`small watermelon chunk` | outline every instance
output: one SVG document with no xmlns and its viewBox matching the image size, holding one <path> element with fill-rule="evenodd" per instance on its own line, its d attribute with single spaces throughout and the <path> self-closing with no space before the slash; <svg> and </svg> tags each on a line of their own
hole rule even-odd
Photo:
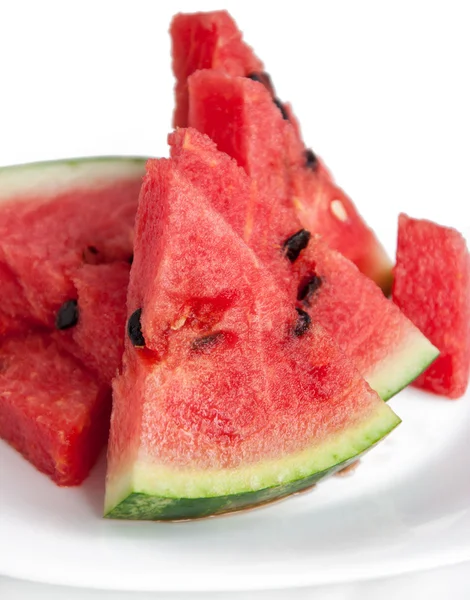
<svg viewBox="0 0 470 600">
<path fill-rule="evenodd" d="M 272 197 L 257 195 L 256 188 L 236 162 L 224 153 L 219 151 L 208 137 L 191 128 L 180 129 L 169 136 L 171 156 L 180 170 L 193 184 L 201 189 L 214 208 L 219 211 L 264 263 L 293 300 L 299 299 L 304 310 L 332 336 L 346 354 L 352 358 L 361 374 L 383 399 L 390 398 L 423 371 L 437 355 L 437 351 L 414 325 L 387 299 L 375 283 L 360 273 L 355 265 L 339 253 L 331 249 L 316 236 L 306 236 L 305 245 L 293 262 L 288 261 L 282 246 L 287 237 L 300 228 L 292 207 L 282 207 L 278 211 Z M 220 179 L 213 176 L 215 168 L 220 175 Z"/>
<path fill-rule="evenodd" d="M 302 141 L 299 126 L 289 105 L 281 103 L 274 93 L 274 88 L 268 75 L 262 71 L 262 64 L 252 51 L 242 40 L 241 33 L 227 13 L 214 12 L 176 15 L 171 29 L 173 46 L 173 68 L 176 79 L 176 96 L 175 125 L 194 127 L 211 136 L 220 148 L 238 161 L 266 194 L 282 195 L 282 202 L 294 205 L 298 219 L 306 230 L 323 235 L 330 246 L 344 254 L 388 293 L 391 285 L 391 262 L 373 232 L 365 223 L 353 203 L 335 183 L 323 163 Z M 194 51 L 191 42 L 198 40 L 198 49 Z M 205 68 L 204 74 L 195 72 Z"/>
<path fill-rule="evenodd" d="M 107 474 L 105 512 L 108 517 L 139 519 L 185 519 L 241 509 L 279 498 L 313 485 L 317 480 L 345 466 L 391 431 L 400 422 L 387 405 L 373 392 L 327 334 L 294 308 L 294 304 L 248 247 L 173 161 L 163 159 L 149 162 L 137 213 L 135 250 L 128 295 L 129 335 L 126 345 L 122 374 L 115 380 Z M 212 177 L 224 178 L 219 169 L 213 169 Z"/>
<path fill-rule="evenodd" d="M 429 221 L 410 218 L 402 213 L 399 218 L 397 256 L 394 274 L 393 300 L 400 308 L 440 351 L 440 357 L 414 382 L 418 387 L 452 398 L 459 398 L 466 392 L 470 373 L 470 258 L 464 238 L 454 229 L 441 226 Z"/>
<path fill-rule="evenodd" d="M 121 365 L 124 348 L 126 317 L 126 299 L 130 265 L 121 261 L 109 264 L 84 265 L 71 277 L 76 291 L 74 295 L 78 317 L 75 325 L 56 332 L 55 338 L 61 346 L 65 348 L 89 368 L 94 371 L 103 382 L 110 384 Z"/>
<path fill-rule="evenodd" d="M 0 331 L 6 333 L 15 331 L 25 312 L 35 321 L 49 328 L 54 327 L 57 312 L 63 303 L 74 297 L 73 273 L 89 261 L 110 262 L 129 259 L 133 250 L 133 226 L 145 161 L 141 159 L 111 157 L 82 159 L 0 168 L 0 275 L 7 271 L 20 287 L 26 307 L 18 306 L 18 298 L 2 295 L 0 299 Z"/>
<path fill-rule="evenodd" d="M 45 473 L 58 485 L 68 486 L 80 484 L 88 474 L 107 438 L 111 401 L 109 387 L 101 384 L 73 358 L 60 349 L 49 333 L 38 332 L 2 340 L 0 347 L 0 436 L 12 445 L 39 470 Z"/>
<path fill-rule="evenodd" d="M 241 33 L 230 15 L 225 11 L 215 11 L 211 13 L 178 14 L 174 17 L 171 26 L 171 34 L 173 41 L 173 69 L 177 79 L 175 88 L 176 104 L 174 115 L 174 127 L 186 127 L 188 116 L 188 102 L 187 79 L 196 69 L 209 68 L 223 71 L 233 75 L 239 75 L 244 76 L 252 72 L 262 71 L 262 63 L 253 53 L 251 49 L 242 39 Z"/>
</svg>

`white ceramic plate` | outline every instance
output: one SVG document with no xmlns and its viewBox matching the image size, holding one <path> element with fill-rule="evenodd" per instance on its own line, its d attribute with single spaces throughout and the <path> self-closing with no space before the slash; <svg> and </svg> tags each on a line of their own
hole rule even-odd
<svg viewBox="0 0 470 600">
<path fill-rule="evenodd" d="M 249 513 L 191 523 L 173 524 L 110 522 L 100 518 L 103 499 L 104 460 L 81 489 L 58 489 L 0 440 L 0 573 L 27 579 L 81 586 L 141 590 L 218 590 L 257 589 L 366 579 L 470 560 L 470 397 L 454 403 L 408 389 L 391 402 L 404 423 L 368 456 L 352 476 L 327 480 L 310 493 Z M 321 154 L 393 255 L 398 211 L 459 227 L 470 238 L 468 213 L 470 148 L 470 89 L 467 76 L 470 41 L 465 3 L 378 3 L 373 0 L 319 2 L 270 3 L 267 19 L 265 3 L 226 0 L 223 4 L 234 14 L 250 42 L 264 59 L 282 100 L 292 100 L 308 144 Z M 163 2 L 144 0 L 135 3 L 85 2 L 73 13 L 61 1 L 28 4 L 28 19 L 24 19 L 24 3 L 12 2 L 2 5 L 0 55 L 9 57 L 2 65 L 0 164 L 94 154 L 165 154 L 172 104 L 167 28 L 172 12 L 221 7 L 211 0 Z"/>
<path fill-rule="evenodd" d="M 404 422 L 389 438 L 363 459 L 359 468 L 347 477 L 335 477 L 320 484 L 311 492 L 250 512 L 186 523 L 117 522 L 101 519 L 103 496 L 104 460 L 95 469 L 91 477 L 80 489 L 58 489 L 5 444 L 0 444 L 1 485 L 0 508 L 0 574 L 50 583 L 114 589 L 174 591 L 260 589 L 342 582 L 386 576 L 470 560 L 470 398 L 452 402 L 407 389 L 391 402 Z"/>
</svg>

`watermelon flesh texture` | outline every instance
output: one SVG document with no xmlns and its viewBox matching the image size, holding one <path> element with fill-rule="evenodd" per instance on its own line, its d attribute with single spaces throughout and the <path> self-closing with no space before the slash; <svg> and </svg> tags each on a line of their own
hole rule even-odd
<svg viewBox="0 0 470 600">
<path fill-rule="evenodd" d="M 276 204 L 260 193 L 256 182 L 249 178 L 241 167 L 225 153 L 218 150 L 214 142 L 207 136 L 192 128 L 179 129 L 169 135 L 169 140 L 171 156 L 179 168 L 194 185 L 201 188 L 213 207 L 226 219 L 236 232 L 264 263 L 268 265 L 276 278 L 277 284 L 288 292 L 291 297 L 295 297 L 297 292 L 296 288 L 295 273 L 289 261 L 283 257 L 283 245 L 287 238 L 300 230 L 301 226 L 290 210 L 278 210 Z M 214 177 L 214 170 L 218 171 L 221 177 Z M 302 260 L 301 254 L 298 260 Z"/>
<path fill-rule="evenodd" d="M 140 159 L 87 159 L 13 167 L 0 170 L 0 264 L 11 273 L 22 290 L 31 319 L 53 329 L 57 311 L 64 302 L 74 297 L 73 272 L 83 266 L 96 250 L 101 262 L 128 260 L 133 251 L 133 227 L 144 162 Z M 17 300 L 3 295 L 0 301 L 0 330 L 7 334 L 16 328 L 15 319 L 21 320 L 21 312 L 15 305 Z"/>
<path fill-rule="evenodd" d="M 413 383 L 419 387 L 454 399 L 461 397 L 467 389 L 470 371 L 470 258 L 464 238 L 455 229 L 444 227 L 429 221 L 410 218 L 402 213 L 399 218 L 397 256 L 394 273 L 393 300 L 400 308 L 440 351 L 440 357 Z"/>
<path fill-rule="evenodd" d="M 60 344 L 97 374 L 103 382 L 110 384 L 121 365 L 124 346 L 126 319 L 126 299 L 129 276 L 130 264 L 120 261 L 111 264 L 83 265 L 72 277 L 79 314 L 76 326 L 56 332 L 55 338 Z"/>
<path fill-rule="evenodd" d="M 107 436 L 111 406 L 110 387 L 99 384 L 92 374 L 59 347 L 48 332 L 37 332 L 3 339 L 0 348 L 0 436 L 12 445 L 39 470 L 47 475 L 58 485 L 68 486 L 80 484 L 88 474 L 105 442 Z"/>
<path fill-rule="evenodd" d="M 142 519 L 185 519 L 230 511 L 272 500 L 312 485 L 318 479 L 351 461 L 393 429 L 400 421 L 359 376 L 355 368 L 317 324 L 301 335 L 293 335 L 298 316 L 292 303 L 249 248 L 172 160 L 149 161 L 141 194 L 136 224 L 136 240 L 128 296 L 129 316 L 140 310 L 140 329 L 146 347 L 136 347 L 127 339 L 122 373 L 115 381 L 108 458 L 105 510 L 108 517 Z M 213 169 L 213 177 L 225 177 L 219 169 Z"/>
<path fill-rule="evenodd" d="M 363 220 L 353 203 L 335 183 L 322 162 L 316 156 L 313 164 L 306 160 L 306 148 L 301 138 L 299 126 L 289 105 L 283 105 L 274 95 L 274 89 L 269 78 L 262 71 L 262 64 L 249 47 L 243 42 L 241 34 L 232 18 L 225 12 L 176 15 L 171 26 L 173 54 L 173 68 L 176 79 L 176 105 L 174 123 L 178 127 L 193 126 L 213 137 L 209 129 L 216 129 L 218 146 L 235 158 L 256 181 L 260 175 L 259 187 L 263 189 L 262 178 L 273 184 L 283 178 L 288 186 L 283 201 L 294 203 L 298 218 L 307 230 L 323 235 L 329 244 L 351 260 L 388 293 L 391 285 L 391 262 L 372 231 Z M 225 74 L 231 77 L 255 77 L 254 85 L 226 84 L 221 76 Z M 214 76 L 205 75 L 193 82 L 187 81 L 193 73 L 202 69 L 211 70 Z M 256 87 L 265 89 L 265 103 L 257 96 Z M 243 110 L 250 95 L 253 101 L 251 111 Z M 256 130 L 256 139 L 250 139 L 247 132 L 252 133 Z M 266 193 L 272 193 L 273 188 L 268 185 Z M 226 106 L 230 107 L 229 113 L 224 112 Z"/>
<path fill-rule="evenodd" d="M 0 300 L 4 312 L 0 314 L 0 338 L 8 333 L 13 334 L 26 333 L 30 328 L 38 323 L 29 313 L 29 306 L 24 294 L 21 286 L 14 274 L 8 266 L 0 263 L 0 278 L 1 298 L 5 299 L 7 302 Z"/>
<path fill-rule="evenodd" d="M 194 185 L 202 189 L 214 208 L 221 213 L 270 270 L 277 283 L 283 287 L 294 302 L 306 287 L 317 279 L 321 285 L 314 286 L 314 292 L 299 299 L 304 310 L 332 336 L 346 354 L 352 358 L 361 374 L 383 399 L 388 399 L 416 377 L 437 356 L 437 351 L 420 332 L 383 294 L 377 285 L 358 271 L 356 266 L 339 253 L 331 249 L 317 236 L 313 236 L 294 262 L 290 262 L 283 256 L 282 245 L 286 238 L 300 228 L 292 207 L 282 207 L 279 211 L 271 200 L 256 194 L 256 187 L 234 160 L 218 150 L 213 141 L 192 128 L 178 130 L 169 136 L 171 155 L 177 166 Z M 218 171 L 220 178 L 213 176 L 214 170 Z"/>
</svg>

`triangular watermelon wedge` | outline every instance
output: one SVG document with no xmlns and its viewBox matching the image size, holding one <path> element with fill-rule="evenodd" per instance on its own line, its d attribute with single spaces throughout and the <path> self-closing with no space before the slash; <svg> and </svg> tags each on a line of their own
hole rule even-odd
<svg viewBox="0 0 470 600">
<path fill-rule="evenodd" d="M 300 129 L 290 106 L 282 104 L 276 96 L 268 75 L 263 72 L 261 62 L 243 41 L 241 33 L 228 13 L 223 10 L 207 13 L 181 14 L 174 17 L 171 28 L 173 48 L 173 68 L 177 82 L 176 91 L 175 126 L 192 126 L 214 137 L 220 149 L 226 151 L 237 160 L 258 183 L 260 190 L 268 194 L 279 194 L 278 183 L 283 180 L 286 186 L 282 191 L 282 201 L 294 204 L 298 219 L 306 230 L 322 235 L 330 245 L 354 262 L 363 273 L 370 277 L 388 293 L 391 286 L 391 262 L 371 229 L 367 226 L 351 200 L 335 183 L 320 159 L 305 147 L 300 135 Z M 247 77 L 252 85 L 234 92 L 233 85 L 227 88 L 221 75 Z M 254 109 L 249 114 L 242 110 L 246 92 L 252 96 Z M 207 75 L 199 79 L 194 75 L 192 81 L 185 81 L 199 69 L 210 69 L 215 77 Z M 256 143 L 248 137 L 256 130 Z M 234 106 L 241 108 L 234 118 Z M 224 112 L 225 105 L 231 114 Z"/>
<path fill-rule="evenodd" d="M 297 312 L 291 300 L 243 241 L 172 160 L 149 160 L 140 199 L 136 225 L 136 238 L 128 298 L 128 332 L 122 373 L 115 381 L 108 459 L 105 512 L 108 517 L 142 519 L 186 519 L 235 510 L 264 503 L 309 487 L 319 479 L 347 465 L 398 425 L 399 420 L 363 380 L 353 365 L 319 326 L 311 324 L 305 313 Z M 215 168 L 212 176 L 223 182 L 223 174 Z"/>
<path fill-rule="evenodd" d="M 264 263 L 293 300 L 298 300 L 304 310 L 332 336 L 346 354 L 352 358 L 361 374 L 383 399 L 390 398 L 420 374 L 438 356 L 438 351 L 398 308 L 384 296 L 381 290 L 372 280 L 360 273 L 355 265 L 341 254 L 331 249 L 317 236 L 312 236 L 295 261 L 291 262 L 285 257 L 282 242 L 299 227 L 295 214 L 285 206 L 276 211 L 265 197 L 257 197 L 251 181 L 233 159 L 217 149 L 213 141 L 193 128 L 178 130 L 169 136 L 172 156 L 179 168 L 193 184 L 203 190 L 214 208 L 219 211 Z M 212 175 L 215 169 L 220 175 L 220 180 Z M 246 112 L 250 109 L 249 105 L 244 107 Z"/>
<path fill-rule="evenodd" d="M 355 265 L 338 252 L 329 248 L 319 236 L 313 236 L 310 240 L 302 262 L 297 263 L 299 267 L 298 299 L 302 306 L 335 340 L 346 354 L 352 358 L 359 371 L 373 389 L 386 401 L 414 380 L 438 357 L 439 351 L 397 307 L 392 301 L 384 297 L 382 291 L 372 280 L 360 273 Z"/>
</svg>

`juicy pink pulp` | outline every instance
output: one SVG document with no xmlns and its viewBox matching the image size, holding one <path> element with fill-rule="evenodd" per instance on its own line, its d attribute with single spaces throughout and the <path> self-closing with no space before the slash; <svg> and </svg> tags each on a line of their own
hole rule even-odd
<svg viewBox="0 0 470 600">
<path fill-rule="evenodd" d="M 59 485 L 78 485 L 86 477 L 105 441 L 107 436 L 111 406 L 111 397 L 109 387 L 101 384 L 79 363 L 61 349 L 48 333 L 40 332 L 2 340 L 0 348 L 0 436 L 20 452 L 39 470 L 47 474 Z"/>
</svg>

